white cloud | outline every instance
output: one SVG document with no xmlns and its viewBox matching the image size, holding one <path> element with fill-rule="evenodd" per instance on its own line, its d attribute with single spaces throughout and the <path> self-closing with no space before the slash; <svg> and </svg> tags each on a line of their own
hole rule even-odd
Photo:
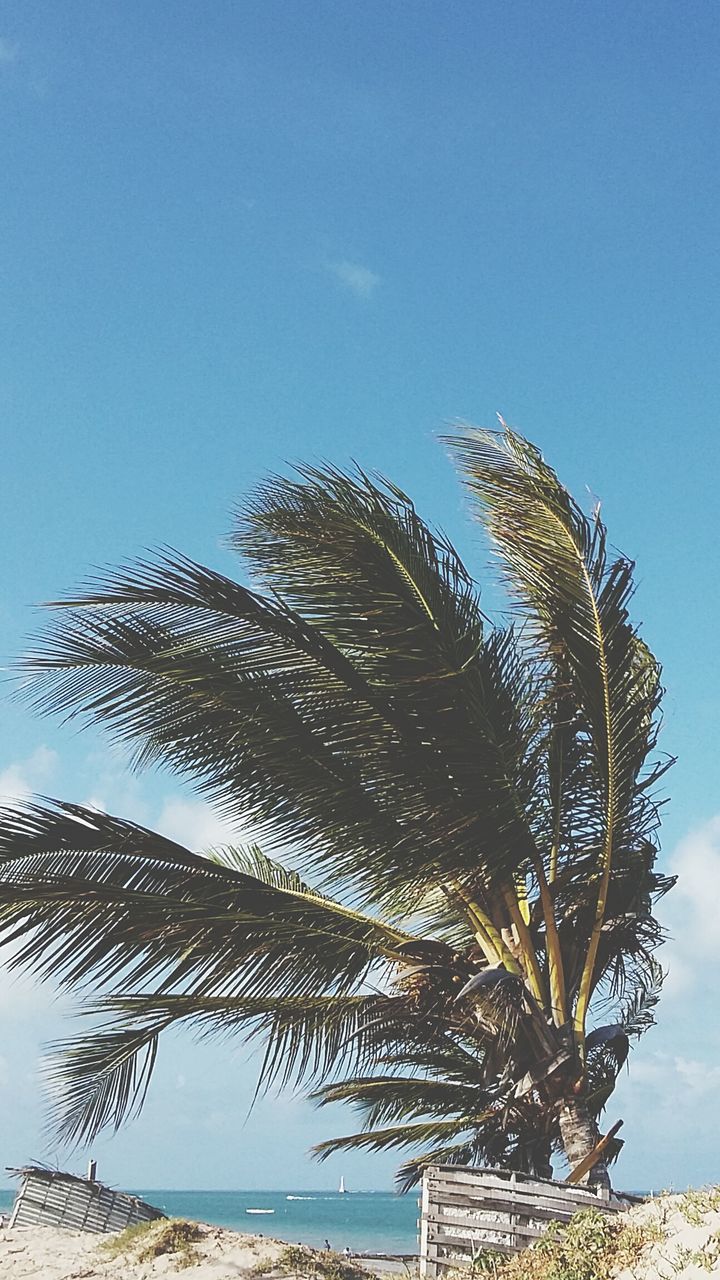
<svg viewBox="0 0 720 1280">
<path fill-rule="evenodd" d="M 206 805 L 198 801 L 193 801 L 182 798 L 173 798 L 165 801 L 157 819 L 156 828 L 160 833 L 193 851 L 202 852 L 219 845 L 238 843 L 239 836 L 237 830 L 224 822 Z"/>
<path fill-rule="evenodd" d="M 694 985 L 695 976 L 692 963 L 685 959 L 674 942 L 670 942 L 663 949 L 660 955 L 660 959 L 665 975 L 663 986 L 663 998 L 675 998 L 686 993 Z"/>
<path fill-rule="evenodd" d="M 95 776 L 82 803 L 88 808 L 115 815 L 155 831 L 193 851 L 202 852 L 215 846 L 245 842 L 254 838 L 246 831 L 240 833 L 236 827 L 224 820 L 205 802 L 177 793 L 163 797 L 151 793 L 146 780 L 130 773 L 125 759 L 120 755 L 116 758 L 89 757 Z"/>
<path fill-rule="evenodd" d="M 710 981 L 710 970 L 717 969 L 716 978 L 720 978 L 720 818 L 719 814 L 701 827 L 688 833 L 678 844 L 670 860 L 670 871 L 678 877 L 677 884 L 660 907 L 660 916 L 671 937 L 661 956 L 663 967 L 669 971 L 664 990 L 667 997 L 685 997 L 696 984 Z"/>
<path fill-rule="evenodd" d="M 692 1059 L 686 1059 L 682 1057 L 675 1057 L 674 1062 L 675 1072 L 685 1087 L 694 1095 L 715 1094 L 720 1086 L 720 1066 L 710 1066 L 705 1063 Z"/>
<path fill-rule="evenodd" d="M 720 814 L 695 831 L 690 833 L 678 845 L 671 861 L 671 869 L 678 877 L 678 882 L 672 893 L 671 901 L 676 913 L 682 908 L 685 919 L 685 929 L 692 935 L 692 952 L 704 959 L 720 961 Z"/>
<path fill-rule="evenodd" d="M 332 274 L 348 289 L 358 297 L 369 298 L 381 282 L 381 277 L 364 265 L 345 260 L 327 261 L 326 266 L 327 270 Z"/>
<path fill-rule="evenodd" d="M 25 799 L 35 791 L 39 790 L 54 774 L 58 761 L 57 752 L 41 744 L 27 759 L 12 763 L 0 772 L 0 803 L 7 803 Z"/>
<path fill-rule="evenodd" d="M 143 825 L 151 825 L 151 815 L 145 780 L 132 771 L 132 753 L 125 744 L 114 742 L 90 752 L 85 758 L 82 768 L 83 777 L 92 779 L 85 783 L 87 790 L 80 802 L 88 807 L 120 816 Z"/>
<path fill-rule="evenodd" d="M 633 1055 L 629 1076 L 623 1079 L 624 1090 L 639 1090 L 644 1099 L 651 1093 L 654 1105 L 674 1109 L 680 1106 L 692 1108 L 706 1095 L 715 1097 L 720 1087 L 720 1068 L 717 1064 L 660 1051 L 654 1053 Z"/>
<path fill-rule="evenodd" d="M 14 62 L 17 58 L 19 51 L 19 47 L 18 43 L 7 40 L 6 38 L 0 37 L 0 64 L 6 64 Z"/>
<path fill-rule="evenodd" d="M 643 1089 L 659 1087 L 667 1077 L 667 1063 L 666 1054 L 656 1053 L 651 1056 L 642 1056 L 638 1054 L 633 1055 L 631 1062 L 630 1081 L 633 1086 L 640 1085 Z"/>
</svg>

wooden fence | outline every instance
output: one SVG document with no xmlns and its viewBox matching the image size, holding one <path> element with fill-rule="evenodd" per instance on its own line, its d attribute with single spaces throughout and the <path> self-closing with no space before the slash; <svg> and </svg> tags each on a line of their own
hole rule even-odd
<svg viewBox="0 0 720 1280">
<path fill-rule="evenodd" d="M 503 1170 L 439 1165 L 428 1168 L 423 1178 L 420 1229 L 420 1275 L 432 1280 L 442 1275 L 443 1269 L 469 1267 L 477 1255 L 484 1250 L 495 1250 L 507 1253 L 517 1252 L 531 1244 L 542 1235 L 550 1221 L 566 1222 L 580 1209 L 591 1207 L 610 1213 L 628 1207 L 632 1199 L 603 1196 L 586 1187 L 570 1186 L 566 1183 L 540 1179 Z"/>
<path fill-rule="evenodd" d="M 137 1223 L 165 1217 L 163 1212 L 132 1195 L 112 1190 L 97 1180 L 85 1179 L 57 1171 L 31 1166 L 21 1169 L 8 1171 L 22 1179 L 14 1204 L 10 1223 L 11 1227 L 42 1226 L 54 1226 L 72 1230 L 98 1233 L 117 1232 Z"/>
</svg>

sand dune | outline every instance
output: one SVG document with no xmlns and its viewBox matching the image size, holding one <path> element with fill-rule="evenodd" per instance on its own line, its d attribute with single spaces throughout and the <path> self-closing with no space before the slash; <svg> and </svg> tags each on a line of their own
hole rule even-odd
<svg viewBox="0 0 720 1280">
<path fill-rule="evenodd" d="M 131 1249 L 118 1258 L 109 1255 L 106 1237 L 51 1228 L 6 1229 L 0 1233 L 0 1280 L 84 1280 L 148 1280 L 156 1276 L 176 1276 L 196 1280 L 230 1280 L 235 1277 L 248 1277 L 261 1260 L 275 1261 L 286 1246 L 277 1242 L 209 1226 L 201 1228 L 203 1236 L 191 1246 L 197 1260 L 178 1268 L 185 1261 L 180 1255 L 170 1253 L 145 1261 L 137 1261 Z"/>
</svg>

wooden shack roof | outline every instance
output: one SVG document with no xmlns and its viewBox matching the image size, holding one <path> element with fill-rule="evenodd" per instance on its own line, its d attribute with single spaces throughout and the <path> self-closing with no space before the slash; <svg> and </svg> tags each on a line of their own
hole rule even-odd
<svg viewBox="0 0 720 1280">
<path fill-rule="evenodd" d="M 7 1173 L 22 1180 L 14 1203 L 10 1226 L 24 1226 L 45 1225 L 98 1233 L 117 1232 L 137 1223 L 165 1217 L 163 1211 L 134 1195 L 112 1189 L 96 1179 L 90 1179 L 41 1165 L 29 1165 L 19 1168 L 8 1168 Z"/>
</svg>

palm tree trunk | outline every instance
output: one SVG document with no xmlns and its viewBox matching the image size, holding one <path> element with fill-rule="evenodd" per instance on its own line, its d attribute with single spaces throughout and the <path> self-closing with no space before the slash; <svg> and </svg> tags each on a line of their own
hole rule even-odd
<svg viewBox="0 0 720 1280">
<path fill-rule="evenodd" d="M 588 1110 L 584 1100 L 576 1098 L 565 1102 L 559 1114 L 559 1124 L 564 1150 L 571 1169 L 576 1167 L 595 1147 L 599 1139 L 598 1129 Z M 582 1180 L 584 1184 L 599 1190 L 611 1191 L 611 1185 L 606 1163 L 601 1158 L 589 1171 Z"/>
</svg>

